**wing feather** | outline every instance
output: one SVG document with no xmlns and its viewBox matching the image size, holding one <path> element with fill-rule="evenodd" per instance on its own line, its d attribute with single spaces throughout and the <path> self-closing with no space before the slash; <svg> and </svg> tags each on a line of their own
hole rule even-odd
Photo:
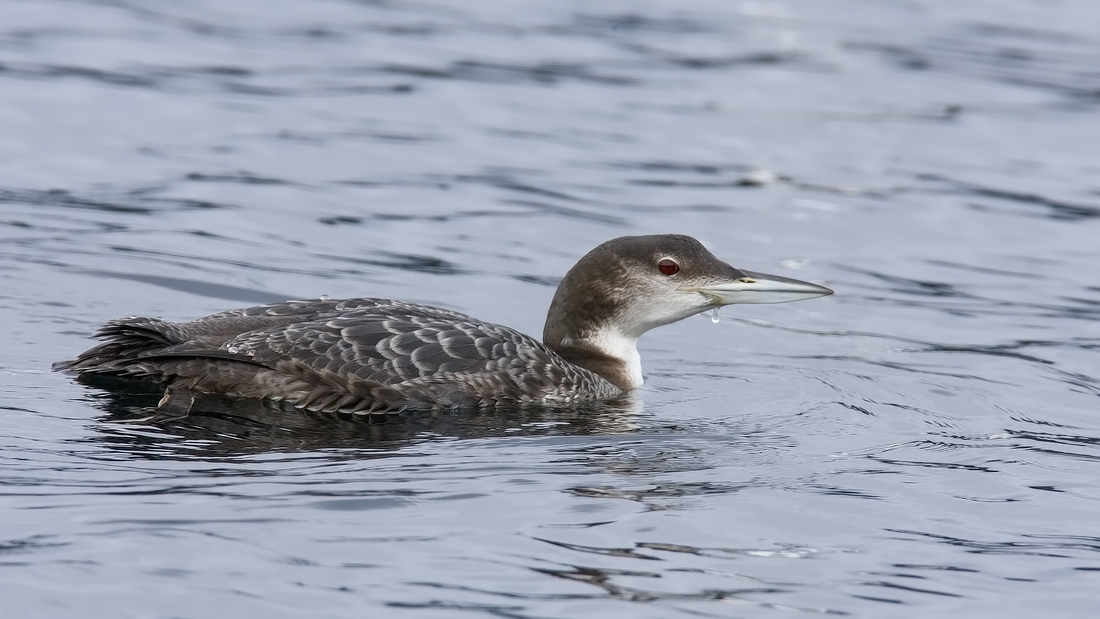
<svg viewBox="0 0 1100 619">
<path fill-rule="evenodd" d="M 186 387 L 240 395 L 288 400 L 302 407 L 318 410 L 370 411 L 447 406 L 466 406 L 613 396 L 619 391 L 597 375 L 567 363 L 535 339 L 507 327 L 485 323 L 451 310 L 385 299 L 350 299 L 337 301 L 293 301 L 224 312 L 184 324 L 141 318 L 129 328 L 126 320 L 116 321 L 104 337 L 110 341 L 96 348 L 124 351 L 128 354 L 103 361 L 103 353 L 79 368 L 83 356 L 74 363 L 74 371 L 104 371 L 159 376 L 169 382 L 187 380 Z M 114 333 L 125 334 L 125 346 L 109 347 Z"/>
</svg>

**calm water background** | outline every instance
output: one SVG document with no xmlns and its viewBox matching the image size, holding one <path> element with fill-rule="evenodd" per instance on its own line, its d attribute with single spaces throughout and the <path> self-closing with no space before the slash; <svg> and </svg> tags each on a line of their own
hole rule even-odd
<svg viewBox="0 0 1100 619">
<path fill-rule="evenodd" d="M 819 613 L 868 617 L 1094 617 L 1100 592 L 1100 4 L 1025 0 L 560 2 L 183 1 L 0 1 L 0 280 L 0 617 L 774 617 Z M 48 368 L 89 346 L 88 335 L 105 319 L 136 314 L 179 319 L 289 297 L 387 296 L 443 305 L 537 334 L 558 278 L 588 249 L 613 236 L 661 232 L 691 233 L 736 266 L 817 281 L 837 289 L 836 297 L 788 305 L 727 308 L 718 325 L 704 315 L 651 333 L 641 340 L 647 383 L 632 404 L 583 410 L 424 415 L 365 423 L 240 407 L 160 429 L 104 422 L 149 400 L 85 389 Z"/>
</svg>

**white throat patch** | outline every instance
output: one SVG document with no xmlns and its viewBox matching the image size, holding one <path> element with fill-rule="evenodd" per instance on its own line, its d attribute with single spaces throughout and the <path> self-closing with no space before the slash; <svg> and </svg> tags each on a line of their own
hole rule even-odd
<svg viewBox="0 0 1100 619">
<path fill-rule="evenodd" d="M 637 339 L 626 336 L 612 328 L 599 330 L 593 337 L 585 339 L 600 351 L 605 354 L 621 361 L 630 380 L 629 388 L 636 388 L 642 386 L 644 382 L 642 371 L 640 355 L 636 347 Z"/>
</svg>

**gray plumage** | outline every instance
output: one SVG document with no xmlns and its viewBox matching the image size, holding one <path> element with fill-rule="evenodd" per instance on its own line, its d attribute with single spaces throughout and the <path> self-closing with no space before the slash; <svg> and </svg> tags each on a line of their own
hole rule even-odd
<svg viewBox="0 0 1100 619">
<path fill-rule="evenodd" d="M 693 238 L 676 234 L 614 238 L 587 253 L 564 277 L 549 308 L 542 342 L 507 327 L 486 323 L 455 311 L 387 299 L 291 301 L 224 312 L 189 322 L 176 323 L 154 318 L 121 319 L 106 323 L 95 335 L 106 342 L 54 367 L 93 381 L 98 376 L 144 377 L 164 383 L 166 392 L 154 416 L 168 418 L 187 415 L 199 395 L 215 394 L 282 401 L 313 411 L 367 413 L 418 409 L 504 406 L 528 403 L 558 404 L 615 397 L 643 383 L 636 341 L 645 331 L 726 304 L 782 302 L 832 294 L 831 290 L 810 283 L 736 269 L 715 257 Z"/>
<path fill-rule="evenodd" d="M 152 378 L 166 382 L 170 390 L 283 400 L 313 411 L 363 413 L 415 409 L 512 405 L 529 402 L 557 403 L 613 397 L 622 391 L 590 370 L 567 363 L 537 340 L 504 326 L 485 323 L 451 310 L 386 299 L 352 299 L 337 301 L 292 301 L 223 312 L 190 322 L 176 323 L 153 318 L 118 319 L 105 324 L 95 336 L 107 341 L 57 368 L 77 373 L 100 373 Z"/>
</svg>

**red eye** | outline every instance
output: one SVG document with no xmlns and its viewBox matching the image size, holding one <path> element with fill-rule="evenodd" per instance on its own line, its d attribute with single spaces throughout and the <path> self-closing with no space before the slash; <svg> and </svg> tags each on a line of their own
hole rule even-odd
<svg viewBox="0 0 1100 619">
<path fill-rule="evenodd" d="M 658 262 L 658 268 L 663 274 L 671 276 L 679 272 L 680 266 L 674 261 L 670 259 L 663 259 Z"/>
</svg>

